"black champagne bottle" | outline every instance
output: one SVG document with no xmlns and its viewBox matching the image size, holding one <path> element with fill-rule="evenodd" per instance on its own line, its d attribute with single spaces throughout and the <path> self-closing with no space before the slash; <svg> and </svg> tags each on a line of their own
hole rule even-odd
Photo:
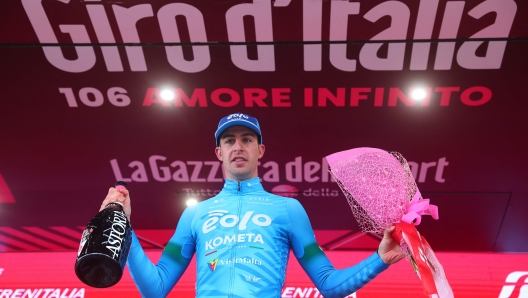
<svg viewBox="0 0 528 298">
<path fill-rule="evenodd" d="M 119 202 L 109 204 L 90 221 L 83 232 L 75 265 L 75 272 L 78 278 L 84 283 L 90 286 L 98 288 L 106 288 L 114 285 L 121 279 L 130 249 L 132 229 L 131 225 L 124 212 L 123 205 Z M 126 188 L 126 182 L 119 181 L 114 185 L 118 188 Z"/>
</svg>

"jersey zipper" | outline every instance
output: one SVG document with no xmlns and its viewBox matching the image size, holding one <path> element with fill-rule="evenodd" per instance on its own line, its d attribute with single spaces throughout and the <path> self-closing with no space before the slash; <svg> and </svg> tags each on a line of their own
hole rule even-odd
<svg viewBox="0 0 528 298">
<path fill-rule="evenodd" d="M 228 297 L 233 297 L 234 284 L 235 280 L 235 271 L 237 243 L 236 242 L 231 250 L 231 264 L 230 285 L 228 295 Z M 242 206 L 241 184 L 239 181 L 237 183 L 238 189 L 237 193 L 238 197 L 237 218 L 241 219 L 240 218 Z M 235 239 L 238 239 L 239 228 L 239 224 L 235 225 Z"/>
</svg>

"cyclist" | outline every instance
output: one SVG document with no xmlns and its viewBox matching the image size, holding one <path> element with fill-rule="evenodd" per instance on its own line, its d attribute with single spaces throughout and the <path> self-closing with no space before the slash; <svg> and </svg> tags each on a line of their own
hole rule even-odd
<svg viewBox="0 0 528 298">
<path fill-rule="evenodd" d="M 180 218 L 175 233 L 166 246 L 158 263 L 154 265 L 144 253 L 134 233 L 128 261 L 129 270 L 142 296 L 147 297 L 166 297 L 185 271 L 192 258 L 196 254 L 197 277 L 196 297 L 280 297 L 285 278 L 290 249 L 323 297 L 344 297 L 356 291 L 387 268 L 403 258 L 402 250 L 391 236 L 392 229 L 387 229 L 377 251 L 358 264 L 344 269 L 335 269 L 316 242 L 310 222 L 302 205 L 295 199 L 278 196 L 264 191 L 258 176 L 258 160 L 263 157 L 265 151 L 260 125 L 256 118 L 239 112 L 222 118 L 215 133 L 217 158 L 223 163 L 226 180 L 222 191 L 216 196 L 187 208 Z M 128 191 L 111 188 L 102 206 L 115 201 L 124 202 L 125 212 L 130 219 L 130 197 Z"/>
</svg>

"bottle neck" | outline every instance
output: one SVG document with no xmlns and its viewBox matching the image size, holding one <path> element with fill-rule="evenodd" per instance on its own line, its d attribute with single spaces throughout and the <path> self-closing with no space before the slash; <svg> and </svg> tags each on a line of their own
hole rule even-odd
<svg viewBox="0 0 528 298">
<path fill-rule="evenodd" d="M 109 208 L 113 209 L 124 210 L 124 205 L 120 202 L 112 202 L 105 206 L 105 209 Z"/>
</svg>

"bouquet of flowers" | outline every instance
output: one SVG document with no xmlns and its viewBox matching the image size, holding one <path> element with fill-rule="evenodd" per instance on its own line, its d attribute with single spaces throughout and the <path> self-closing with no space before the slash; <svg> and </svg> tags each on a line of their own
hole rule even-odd
<svg viewBox="0 0 528 298">
<path fill-rule="evenodd" d="M 422 215 L 429 215 L 438 220 L 438 207 L 429 204 L 429 199 L 423 199 L 418 189 L 407 162 L 403 156 L 397 152 L 388 152 L 384 150 L 373 148 L 357 148 L 332 154 L 326 157 L 329 165 L 331 174 L 342 190 L 362 231 L 383 235 L 384 230 L 394 225 L 395 229 L 392 235 L 399 243 L 413 266 L 415 272 L 421 280 L 425 294 L 430 297 L 449 298 L 454 296 L 446 277 L 442 266 L 424 237 L 419 234 L 415 227 L 420 224 Z"/>
</svg>

